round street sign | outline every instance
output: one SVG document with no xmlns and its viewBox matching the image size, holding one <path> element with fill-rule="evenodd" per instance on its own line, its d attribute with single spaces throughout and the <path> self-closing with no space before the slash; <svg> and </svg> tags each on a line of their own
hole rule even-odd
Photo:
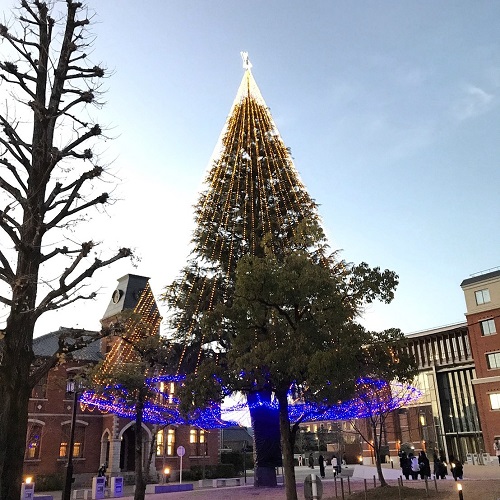
<svg viewBox="0 0 500 500">
<path fill-rule="evenodd" d="M 185 448 L 183 446 L 179 446 L 177 449 L 177 454 L 179 457 L 183 457 L 185 454 Z"/>
</svg>

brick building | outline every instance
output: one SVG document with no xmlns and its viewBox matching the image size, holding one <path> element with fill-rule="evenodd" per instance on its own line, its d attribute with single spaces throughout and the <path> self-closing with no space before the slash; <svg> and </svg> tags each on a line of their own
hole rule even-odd
<svg viewBox="0 0 500 500">
<path fill-rule="evenodd" d="M 75 353 L 72 360 L 51 370 L 35 387 L 30 400 L 28 432 L 25 459 L 25 473 L 31 475 L 48 475 L 64 473 L 68 455 L 69 435 L 74 397 L 74 375 L 85 365 L 102 360 L 112 352 L 115 339 L 96 340 L 85 348 Z M 107 464 L 107 472 L 111 475 L 133 475 L 135 465 L 134 450 L 135 422 L 110 414 L 106 414 L 77 405 L 73 452 L 74 472 L 77 484 L 88 483 L 90 477 L 95 475 L 101 464 Z M 157 437 L 150 473 L 161 472 L 166 465 L 172 470 L 174 477 L 179 469 L 180 462 L 176 451 L 179 446 L 184 446 L 186 453 L 183 459 L 183 470 L 195 465 L 213 465 L 219 462 L 219 430 L 204 430 L 197 427 L 172 425 L 157 429 L 152 425 L 144 424 L 143 456 L 146 465 L 154 431 Z M 144 293 L 148 293 L 147 313 L 154 315 L 154 323 L 158 328 L 161 318 L 157 313 L 157 308 L 149 288 L 148 278 L 129 274 L 119 279 L 117 288 L 114 292 L 102 320 L 103 324 L 113 321 L 122 311 L 134 311 L 141 300 L 144 315 Z M 34 351 L 37 356 L 50 356 L 57 350 L 59 336 L 66 330 L 62 329 L 34 339 Z"/>
<path fill-rule="evenodd" d="M 500 270 L 482 273 L 464 280 L 461 284 L 464 293 L 467 311 L 466 315 L 470 341 L 473 357 L 475 362 L 476 376 L 473 383 L 486 450 L 494 455 L 493 443 L 495 439 L 500 439 L 500 337 L 497 332 L 500 328 Z"/>
</svg>

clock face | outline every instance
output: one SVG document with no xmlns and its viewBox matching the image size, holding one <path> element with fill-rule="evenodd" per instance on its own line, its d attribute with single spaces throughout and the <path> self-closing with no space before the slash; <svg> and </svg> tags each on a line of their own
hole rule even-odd
<svg viewBox="0 0 500 500">
<path fill-rule="evenodd" d="M 118 289 L 114 291 L 112 295 L 112 300 L 114 304 L 118 303 L 121 297 L 123 292 L 120 290 Z"/>
</svg>

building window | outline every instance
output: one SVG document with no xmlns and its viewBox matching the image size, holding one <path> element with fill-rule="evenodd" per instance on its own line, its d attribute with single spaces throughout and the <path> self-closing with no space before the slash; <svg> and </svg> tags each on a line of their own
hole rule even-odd
<svg viewBox="0 0 500 500">
<path fill-rule="evenodd" d="M 481 321 L 480 323 L 481 331 L 483 336 L 488 336 L 496 333 L 496 328 L 494 319 L 487 319 L 489 320 Z"/>
<path fill-rule="evenodd" d="M 159 456 L 163 456 L 164 452 L 164 431 L 160 429 L 157 433 L 156 438 L 156 455 Z"/>
<path fill-rule="evenodd" d="M 493 393 L 489 394 L 491 409 L 494 410 L 500 410 L 500 393 Z"/>
<path fill-rule="evenodd" d="M 482 289 L 484 290 L 479 290 L 475 292 L 475 294 L 476 304 L 479 305 L 490 302 L 490 296 L 489 289 Z"/>
<path fill-rule="evenodd" d="M 74 435 L 73 458 L 82 458 L 84 449 L 85 426 L 81 425 L 76 425 L 74 431 Z M 59 458 L 67 458 L 68 456 L 70 436 L 70 424 L 65 424 L 62 429 L 62 437 L 60 442 L 59 453 Z"/>
<path fill-rule="evenodd" d="M 42 426 L 38 424 L 29 424 L 26 452 L 26 460 L 35 460 L 40 459 L 40 448 L 41 442 Z"/>
<path fill-rule="evenodd" d="M 496 353 L 491 353 L 486 355 L 487 363 L 489 369 L 499 369 L 500 367 L 500 352 L 494 352 Z"/>
<path fill-rule="evenodd" d="M 164 454 L 167 456 L 174 456 L 175 451 L 175 429 L 169 429 L 165 431 L 163 429 L 158 431 L 157 437 L 156 452 L 157 456 L 163 456 Z M 166 437 L 166 442 L 164 441 Z"/>
<path fill-rule="evenodd" d="M 167 440 L 166 453 L 169 457 L 174 455 L 175 445 L 175 430 L 173 429 L 168 429 L 167 436 Z"/>
<path fill-rule="evenodd" d="M 39 380 L 32 390 L 31 398 L 36 399 L 46 399 L 47 381 L 47 375 L 45 375 Z"/>
<path fill-rule="evenodd" d="M 190 429 L 190 436 L 191 456 L 200 456 L 207 455 L 206 440 L 206 435 L 204 430 L 200 429 Z"/>
</svg>

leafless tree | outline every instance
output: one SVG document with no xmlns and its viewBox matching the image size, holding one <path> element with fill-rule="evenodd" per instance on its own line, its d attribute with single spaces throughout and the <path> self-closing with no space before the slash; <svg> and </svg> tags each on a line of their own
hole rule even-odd
<svg viewBox="0 0 500 500">
<path fill-rule="evenodd" d="M 77 244 L 77 224 L 91 219 L 90 210 L 105 206 L 111 201 L 107 192 L 95 192 L 97 181 L 105 181 L 106 167 L 100 162 L 97 146 L 104 130 L 83 110 L 90 105 L 100 106 L 101 87 L 105 72 L 101 66 L 89 63 L 87 55 L 93 40 L 86 31 L 90 21 L 86 8 L 79 2 L 70 0 L 49 2 L 20 0 L 11 26 L 0 24 L 0 90 L 3 100 L 0 112 L 0 302 L 4 306 L 6 320 L 0 332 L 0 496 L 4 500 L 19 500 L 27 426 L 27 411 L 30 392 L 36 380 L 31 369 L 34 358 L 32 345 L 35 323 L 42 314 L 82 300 L 95 298 L 95 293 L 86 289 L 94 272 L 132 254 L 128 248 L 122 248 L 103 258 L 97 252 L 97 242 L 82 239 Z"/>
</svg>

